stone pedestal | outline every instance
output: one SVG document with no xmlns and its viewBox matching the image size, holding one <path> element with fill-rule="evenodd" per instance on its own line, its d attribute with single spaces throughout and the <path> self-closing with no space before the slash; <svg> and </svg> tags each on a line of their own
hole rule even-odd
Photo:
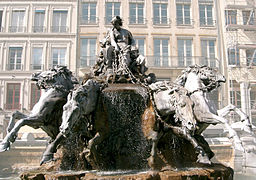
<svg viewBox="0 0 256 180">
<path fill-rule="evenodd" d="M 85 137 L 81 139 L 81 134 L 79 131 L 71 135 L 63 142 L 62 147 L 55 156 L 57 161 L 46 164 L 39 168 L 37 172 L 28 172 L 21 175 L 22 179 L 62 179 L 65 177 L 67 179 L 187 179 L 191 178 L 200 179 L 232 179 L 233 175 L 233 170 L 222 165 L 207 166 L 196 163 L 197 155 L 192 145 L 183 138 L 175 135 L 171 130 L 164 129 L 162 124 L 156 118 L 154 107 L 147 89 L 143 86 L 132 84 L 111 84 L 100 93 L 96 110 L 90 120 L 92 124 L 91 137 Z M 157 154 L 153 162 L 148 163 L 152 146 L 152 141 L 151 134 L 161 132 L 157 146 Z M 93 138 L 95 141 L 91 149 L 91 154 L 88 155 L 87 148 Z M 119 172 L 119 174 L 111 173 L 104 174 L 100 173 L 105 171 Z M 74 170 L 71 172 L 66 172 L 59 173 L 59 170 Z M 136 173 L 128 173 L 131 172 L 138 172 L 146 169 L 146 172 Z M 203 142 L 202 137 L 197 137 L 197 140 Z M 169 121 L 175 120 L 171 114 Z M 153 168 L 160 171 L 148 171 Z M 80 129 L 87 128 L 80 125 Z M 56 156 L 59 152 L 59 157 Z"/>
</svg>

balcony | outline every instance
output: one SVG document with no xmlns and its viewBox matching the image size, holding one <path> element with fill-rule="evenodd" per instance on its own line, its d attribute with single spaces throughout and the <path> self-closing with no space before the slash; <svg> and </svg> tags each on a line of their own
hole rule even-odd
<svg viewBox="0 0 256 180">
<path fill-rule="evenodd" d="M 211 18 L 201 18 L 199 19 L 200 25 L 200 27 L 215 27 L 216 25 L 216 20 L 214 20 Z"/>
<path fill-rule="evenodd" d="M 80 59 L 79 68 L 82 68 L 94 66 L 97 60 L 97 56 L 81 56 Z"/>
<path fill-rule="evenodd" d="M 226 5 L 227 3 L 226 8 L 229 9 L 246 9 L 255 8 L 255 6 L 254 1 L 249 2 L 251 1 L 239 0 L 226 0 Z"/>
<path fill-rule="evenodd" d="M 194 20 L 189 18 L 176 18 L 176 25 L 181 27 L 192 26 L 194 25 Z"/>
<path fill-rule="evenodd" d="M 25 32 L 26 28 L 25 26 L 9 26 L 9 32 L 13 33 L 20 32 Z"/>
<path fill-rule="evenodd" d="M 56 33 L 64 33 L 68 32 L 68 27 L 66 26 L 51 26 L 51 32 Z"/>
<path fill-rule="evenodd" d="M 33 25 L 32 30 L 34 33 L 39 33 L 46 32 L 46 27 L 44 26 L 34 26 Z"/>
<path fill-rule="evenodd" d="M 148 67 L 163 68 L 184 68 L 190 65 L 196 65 L 194 64 L 201 65 L 206 65 L 215 68 L 219 68 L 219 63 L 217 59 L 215 58 L 208 58 L 197 56 L 182 57 L 174 56 L 148 56 L 146 57 L 147 61 L 147 65 Z"/>
<path fill-rule="evenodd" d="M 168 26 L 168 28 L 171 24 L 171 20 L 169 18 L 165 17 L 159 18 L 161 17 L 156 17 L 152 18 L 153 25 L 158 26 Z"/>
<path fill-rule="evenodd" d="M 6 110 L 20 110 L 21 108 L 21 104 L 17 103 L 12 103 L 14 104 L 6 104 L 4 105 Z"/>
<path fill-rule="evenodd" d="M 83 25 L 99 25 L 99 18 L 97 17 L 91 17 L 85 16 L 81 16 L 80 19 L 80 24 Z"/>
<path fill-rule="evenodd" d="M 146 22 L 146 18 L 142 17 L 137 17 L 139 18 L 135 17 L 129 17 L 129 25 L 146 25 L 147 21 Z"/>
<path fill-rule="evenodd" d="M 23 65 L 20 63 L 10 63 L 12 64 L 8 64 L 6 65 L 6 69 L 11 71 L 14 70 L 14 71 L 17 70 L 23 70 Z"/>
<path fill-rule="evenodd" d="M 234 23 L 229 23 L 226 25 L 226 29 L 231 31 L 232 30 L 236 30 L 240 29 L 250 31 L 256 31 L 256 18 L 251 18 L 253 19 L 249 19 L 251 20 L 246 22 L 241 20 L 239 22 L 239 20 Z"/>
<path fill-rule="evenodd" d="M 44 65 L 42 64 L 31 64 L 30 67 L 31 70 L 43 70 Z"/>
</svg>

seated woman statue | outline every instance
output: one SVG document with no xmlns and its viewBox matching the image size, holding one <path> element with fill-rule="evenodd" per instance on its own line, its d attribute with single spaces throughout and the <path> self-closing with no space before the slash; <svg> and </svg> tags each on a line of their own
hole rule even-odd
<svg viewBox="0 0 256 180">
<path fill-rule="evenodd" d="M 124 63 L 128 66 L 128 68 L 131 63 L 131 59 L 130 54 L 132 49 L 137 49 L 136 46 L 135 41 L 130 31 L 127 30 L 122 28 L 121 27 L 123 23 L 122 20 L 119 16 L 115 16 L 112 20 L 111 23 L 113 26 L 107 34 L 106 36 L 101 42 L 102 51 L 100 52 L 104 57 L 106 61 L 105 64 L 107 64 L 107 69 L 112 69 L 113 67 L 113 62 L 116 58 L 120 61 L 120 60 L 121 59 L 115 56 L 121 56 L 124 62 L 119 62 L 117 63 Z"/>
</svg>

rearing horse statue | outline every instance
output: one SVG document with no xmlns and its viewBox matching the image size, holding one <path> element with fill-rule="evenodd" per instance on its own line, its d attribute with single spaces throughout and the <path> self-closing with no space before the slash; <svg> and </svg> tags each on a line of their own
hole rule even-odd
<svg viewBox="0 0 256 180">
<path fill-rule="evenodd" d="M 224 76 L 219 73 L 215 70 L 209 67 L 205 66 L 200 66 L 197 65 L 188 67 L 175 81 L 182 86 L 187 89 L 190 94 L 190 96 L 195 105 L 193 110 L 198 123 L 199 128 L 195 133 L 200 134 L 211 124 L 224 124 L 229 133 L 229 138 L 233 140 L 234 147 L 239 150 L 244 151 L 244 148 L 240 139 L 236 131 L 232 127 L 229 123 L 228 120 L 223 117 L 222 112 L 219 116 L 218 112 L 211 103 L 206 97 L 206 93 L 211 91 L 217 88 L 226 81 Z M 251 128 L 252 126 L 248 118 L 243 119 L 245 122 L 245 130 L 251 132 Z"/>
</svg>

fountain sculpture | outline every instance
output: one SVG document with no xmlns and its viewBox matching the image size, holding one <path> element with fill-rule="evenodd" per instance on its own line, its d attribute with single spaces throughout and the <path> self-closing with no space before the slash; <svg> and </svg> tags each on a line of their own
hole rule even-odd
<svg viewBox="0 0 256 180">
<path fill-rule="evenodd" d="M 145 179 L 149 178 L 156 179 L 200 177 L 207 179 L 233 179 L 232 169 L 219 164 L 213 164 L 210 160 L 214 155 L 205 139 L 201 134 L 210 124 L 224 124 L 228 130 L 230 137 L 233 141 L 235 148 L 245 151 L 237 134 L 222 115 L 212 108 L 208 99 L 205 98 L 205 93 L 217 88 L 226 79 L 215 70 L 209 67 L 194 65 L 185 69 L 175 82 L 164 81 L 157 83 L 154 74 L 146 74 L 145 57 L 139 54 L 132 35 L 128 30 L 121 28 L 122 24 L 121 18 L 117 16 L 112 21 L 113 27 L 101 42 L 101 50 L 97 61 L 90 74 L 86 74 L 81 85 L 66 67 L 56 67 L 47 71 L 34 74 L 32 80 L 37 82 L 38 87 L 46 91 L 28 116 L 17 111 L 12 115 L 8 128 L 8 133 L 0 145 L 0 151 L 7 151 L 10 147 L 10 143 L 15 141 L 19 129 L 25 125 L 35 128 L 41 128 L 52 138 L 42 157 L 40 170 L 28 172 L 21 174 L 21 179 L 29 179 L 38 178 L 47 179 L 62 177 L 56 170 L 74 170 L 81 172 L 65 176 L 74 176 L 81 179 L 105 179 L 125 178 L 135 179 L 140 178 Z M 142 170 L 147 172 L 139 174 L 108 176 L 101 176 L 93 171 L 85 172 L 85 170 L 109 171 L 124 170 Z M 246 115 L 243 115 L 244 130 L 251 131 L 251 126 Z M 15 123 L 16 118 L 20 120 Z"/>
</svg>

